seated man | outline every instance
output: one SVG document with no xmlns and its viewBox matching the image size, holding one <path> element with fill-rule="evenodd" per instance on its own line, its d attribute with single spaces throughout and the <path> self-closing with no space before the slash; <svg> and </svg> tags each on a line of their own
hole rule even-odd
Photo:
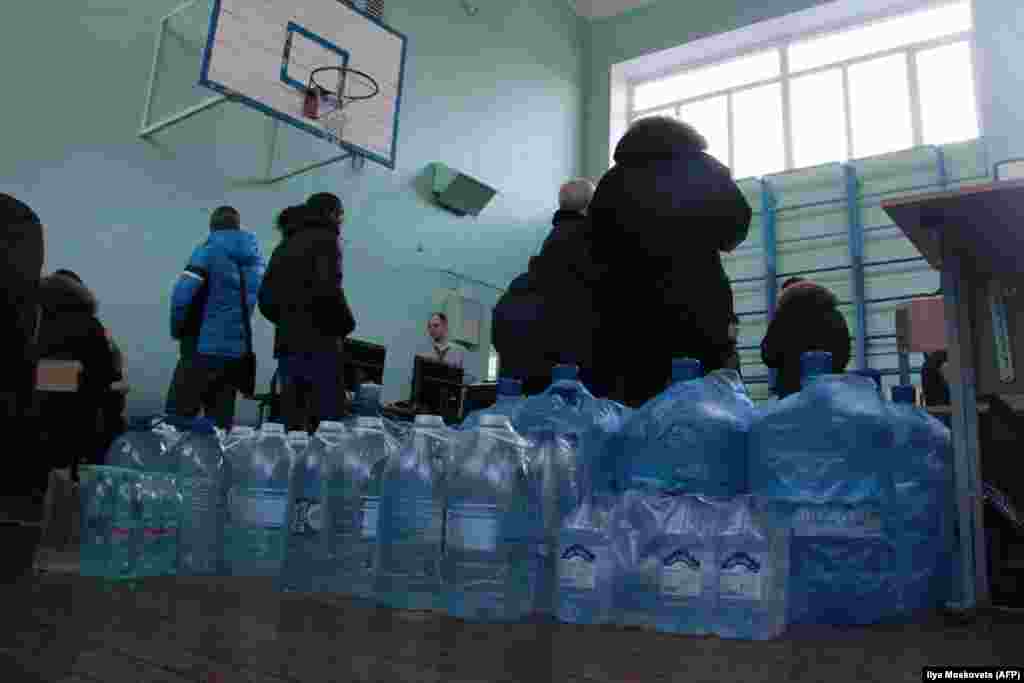
<svg viewBox="0 0 1024 683">
<path fill-rule="evenodd" d="M 452 367 L 464 369 L 465 355 L 463 349 L 449 341 L 448 317 L 443 313 L 436 312 L 431 315 L 427 325 L 427 333 L 431 340 L 430 349 L 418 355 L 433 361 L 443 363 Z"/>
<path fill-rule="evenodd" d="M 838 373 L 844 372 L 850 360 L 851 350 L 850 332 L 844 317 L 838 309 L 838 301 L 833 293 L 822 286 L 795 276 L 783 282 L 776 311 L 761 345 L 762 359 L 767 367 L 777 370 L 775 393 L 780 399 L 800 391 L 802 378 L 801 355 L 809 351 L 824 351 L 832 354 L 833 372 Z"/>
</svg>

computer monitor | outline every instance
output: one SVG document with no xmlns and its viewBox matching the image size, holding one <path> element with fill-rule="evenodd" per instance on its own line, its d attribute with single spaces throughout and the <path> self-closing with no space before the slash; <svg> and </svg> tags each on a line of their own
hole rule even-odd
<svg viewBox="0 0 1024 683">
<path fill-rule="evenodd" d="M 383 377 L 386 359 L 386 347 L 355 339 L 345 339 L 344 344 L 344 381 L 346 391 L 355 392 L 359 385 L 366 383 L 383 385 Z"/>
<path fill-rule="evenodd" d="M 459 422 L 462 414 L 462 394 L 464 373 L 462 369 L 416 355 L 414 362 L 413 380 L 411 401 L 417 412 L 440 415 L 449 423 Z"/>
</svg>

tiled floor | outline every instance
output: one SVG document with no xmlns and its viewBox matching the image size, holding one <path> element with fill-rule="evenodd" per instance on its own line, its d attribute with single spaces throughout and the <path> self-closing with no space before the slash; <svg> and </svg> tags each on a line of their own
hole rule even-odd
<svg viewBox="0 0 1024 683">
<path fill-rule="evenodd" d="M 1024 615 L 1001 613 L 982 614 L 973 624 L 956 624 L 938 617 L 921 625 L 849 629 L 797 630 L 774 642 L 740 642 L 601 628 L 473 625 L 448 619 L 407 617 L 322 598 L 277 595 L 267 582 L 231 579 L 223 581 L 151 580 L 134 589 L 124 585 L 108 586 L 61 570 L 59 561 L 49 573 L 0 587 L 0 682 L 58 681 L 64 683 L 407 682 L 468 683 L 472 682 L 595 683 L 742 681 L 920 682 L 922 665 L 1020 664 L 1024 633 Z"/>
</svg>

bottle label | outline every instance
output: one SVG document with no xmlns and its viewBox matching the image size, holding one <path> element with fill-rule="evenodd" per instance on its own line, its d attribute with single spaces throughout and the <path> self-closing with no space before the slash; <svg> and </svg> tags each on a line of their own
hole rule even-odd
<svg viewBox="0 0 1024 683">
<path fill-rule="evenodd" d="M 284 526 L 287 507 L 287 492 L 278 489 L 256 488 L 233 489 L 231 503 L 233 522 L 247 526 L 274 529 L 278 529 Z"/>
<path fill-rule="evenodd" d="M 362 496 L 362 529 L 361 533 L 364 540 L 375 540 L 377 536 L 377 531 L 379 516 L 380 499 L 376 496 Z"/>
<path fill-rule="evenodd" d="M 465 551 L 493 552 L 498 548 L 499 512 L 497 506 L 484 504 L 458 504 L 451 507 L 448 515 L 447 542 L 452 548 Z"/>
<path fill-rule="evenodd" d="M 405 542 L 435 544 L 440 544 L 442 535 L 443 521 L 443 506 L 431 498 L 397 498 L 391 507 L 393 537 L 393 541 L 399 543 Z"/>
<path fill-rule="evenodd" d="M 824 505 L 802 506 L 796 509 L 793 520 L 793 532 L 795 536 L 802 537 L 876 538 L 882 536 L 882 517 L 880 509 L 874 506 L 834 505 Z"/>
<path fill-rule="evenodd" d="M 323 527 L 323 508 L 319 499 L 311 498 L 297 498 L 294 505 L 290 533 L 294 535 L 311 536 L 320 532 Z"/>
<path fill-rule="evenodd" d="M 762 594 L 762 564 L 758 559 L 746 553 L 740 552 L 733 554 L 723 562 L 720 571 L 720 588 L 719 595 L 721 599 L 742 600 L 761 600 Z"/>
<path fill-rule="evenodd" d="M 694 598 L 700 596 L 703 589 L 702 568 L 707 560 L 706 553 L 692 553 L 685 549 L 679 549 L 666 557 L 662 562 L 662 567 L 660 584 L 662 594 L 671 598 Z"/>
<path fill-rule="evenodd" d="M 596 586 L 598 550 L 592 550 L 577 544 L 568 547 L 561 552 L 559 559 L 559 583 L 565 589 L 593 591 Z"/>
</svg>

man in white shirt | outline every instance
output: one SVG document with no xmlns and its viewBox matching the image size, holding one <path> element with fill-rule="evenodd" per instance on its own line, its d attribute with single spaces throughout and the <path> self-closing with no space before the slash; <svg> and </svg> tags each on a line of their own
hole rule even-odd
<svg viewBox="0 0 1024 683">
<path fill-rule="evenodd" d="M 427 325 L 427 332 L 432 341 L 430 350 L 420 355 L 434 361 L 443 363 L 453 367 L 464 369 L 464 352 L 462 348 L 450 342 L 448 338 L 448 321 L 445 313 L 437 312 L 431 315 Z"/>
</svg>

